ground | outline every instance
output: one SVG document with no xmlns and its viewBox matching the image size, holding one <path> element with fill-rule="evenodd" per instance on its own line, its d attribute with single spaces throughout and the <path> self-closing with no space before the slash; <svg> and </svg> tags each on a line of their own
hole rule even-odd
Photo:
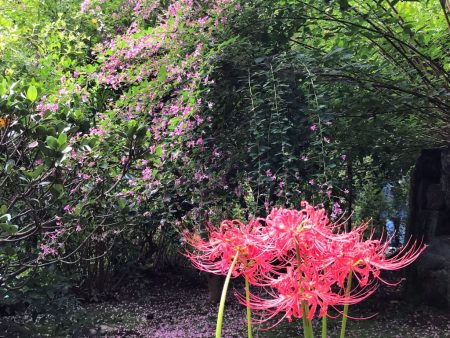
<svg viewBox="0 0 450 338">
<path fill-rule="evenodd" d="M 80 303 L 72 308 L 51 314 L 43 312 L 33 319 L 32 314 L 24 313 L 19 315 L 0 318 L 0 337 L 87 337 L 92 336 L 125 337 L 180 338 L 208 338 L 214 336 L 217 305 L 209 302 L 206 285 L 197 280 L 187 279 L 173 273 L 158 273 L 150 276 L 139 275 L 129 279 L 117 293 L 110 300 L 94 303 Z M 364 320 L 349 320 L 346 337 L 363 338 L 401 338 L 450 337 L 450 312 L 427 306 L 414 306 L 402 299 L 402 285 L 392 288 L 381 287 L 371 299 L 361 304 L 350 307 L 350 315 L 357 317 L 374 317 Z M 231 290 L 224 315 L 223 338 L 246 337 L 245 310 L 235 299 Z M 271 330 L 264 330 L 262 326 L 255 325 L 254 338 L 301 337 L 299 330 L 300 320 L 290 324 L 286 322 Z M 339 337 L 339 321 L 329 319 L 329 337 Z M 320 337 L 320 322 L 316 321 L 315 335 Z M 242 286 L 235 280 L 233 288 L 238 289 Z"/>
</svg>

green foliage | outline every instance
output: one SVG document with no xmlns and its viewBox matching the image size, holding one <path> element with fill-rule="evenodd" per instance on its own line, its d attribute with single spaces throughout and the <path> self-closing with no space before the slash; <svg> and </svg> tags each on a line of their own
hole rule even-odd
<svg viewBox="0 0 450 338">
<path fill-rule="evenodd" d="M 28 279 L 41 285 L 31 272 L 36 271 L 42 279 L 47 265 L 61 264 L 55 272 L 75 277 L 87 289 L 108 291 L 116 273 L 129 263 L 156 267 L 178 258 L 180 226 L 203 228 L 206 222 L 216 223 L 225 218 L 262 216 L 272 205 L 297 206 L 301 199 L 328 206 L 337 220 L 343 211 L 354 212 L 354 220 L 377 219 L 385 207 L 379 193 L 385 182 L 398 180 L 408 171 L 421 147 L 441 145 L 448 139 L 449 95 L 448 25 L 438 2 L 370 1 L 249 0 L 237 6 L 235 2 L 201 1 L 188 8 L 188 2 L 178 3 L 176 14 L 170 14 L 168 1 L 143 1 L 137 8 L 133 1 L 90 1 L 85 13 L 79 12 L 82 1 L 0 0 L 0 105 L 0 287 L 23 287 Z"/>
<path fill-rule="evenodd" d="M 264 211 L 263 202 L 295 206 L 301 198 L 332 205 L 338 202 L 351 212 L 359 192 L 379 190 L 386 180 L 397 180 L 412 166 L 420 148 L 445 142 L 445 127 L 448 114 L 448 99 L 445 93 L 448 86 L 448 56 L 443 52 L 436 54 L 435 43 L 448 44 L 445 20 L 438 5 L 419 3 L 400 3 L 394 8 L 390 2 L 324 2 L 320 4 L 310 1 L 277 2 L 254 1 L 246 3 L 226 34 L 239 33 L 240 38 L 221 59 L 222 70 L 216 73 L 216 84 L 208 97 L 214 104 L 214 117 L 207 134 L 212 136 L 210 149 L 219 145 L 226 156 L 212 171 L 219 174 L 215 180 L 226 177 L 231 187 L 250 174 L 252 189 L 259 206 L 259 213 Z M 423 11 L 425 17 L 435 15 L 425 29 L 411 19 L 412 10 Z M 428 31 L 427 36 L 433 35 L 432 39 L 416 41 L 414 32 Z M 382 206 L 378 206 L 370 215 L 375 215 Z M 233 188 L 224 194 L 233 195 Z"/>
</svg>

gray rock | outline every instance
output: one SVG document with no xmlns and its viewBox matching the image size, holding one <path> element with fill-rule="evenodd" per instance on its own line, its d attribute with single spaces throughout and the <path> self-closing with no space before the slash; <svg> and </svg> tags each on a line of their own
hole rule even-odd
<svg viewBox="0 0 450 338">
<path fill-rule="evenodd" d="M 426 209 L 437 210 L 439 210 L 446 206 L 445 205 L 444 194 L 442 190 L 441 184 L 430 184 L 427 189 L 426 194 Z"/>
<path fill-rule="evenodd" d="M 417 275 L 416 286 L 416 290 L 420 295 L 423 301 L 431 305 L 443 308 L 450 308 L 450 236 L 446 235 L 447 236 L 439 236 L 432 239 L 428 247 L 418 260 L 416 266 Z"/>
</svg>

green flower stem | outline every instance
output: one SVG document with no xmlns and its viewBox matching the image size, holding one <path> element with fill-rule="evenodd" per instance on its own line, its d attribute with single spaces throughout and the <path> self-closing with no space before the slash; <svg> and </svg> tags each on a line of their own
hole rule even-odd
<svg viewBox="0 0 450 338">
<path fill-rule="evenodd" d="M 325 314 L 322 318 L 322 338 L 327 338 L 327 317 Z"/>
<path fill-rule="evenodd" d="M 305 338 L 312 338 L 314 337 L 313 332 L 311 320 L 310 320 L 307 318 L 309 313 L 308 303 L 306 301 L 302 301 L 302 304 L 301 302 L 303 316 L 302 316 L 304 328 L 304 334 Z"/>
<path fill-rule="evenodd" d="M 313 331 L 312 327 L 311 322 L 307 317 L 308 317 L 308 312 L 309 310 L 308 305 L 306 301 L 302 301 L 301 303 L 302 311 L 302 317 L 303 325 L 304 337 L 307 338 L 313 338 Z M 298 243 L 296 243 L 296 256 L 299 266 L 302 263 L 299 250 Z"/>
<path fill-rule="evenodd" d="M 344 338 L 345 336 L 346 325 L 348 316 L 348 309 L 349 305 L 347 302 L 344 306 L 343 313 L 342 324 L 341 329 L 340 338 Z M 350 271 L 347 279 L 346 292 L 346 299 L 348 300 L 350 296 L 351 287 L 352 279 L 352 271 Z"/>
<path fill-rule="evenodd" d="M 236 264 L 239 255 L 239 251 L 237 251 L 227 274 L 224 285 L 222 291 L 218 314 L 217 322 L 216 327 L 216 338 L 221 338 L 221 336 L 223 317 L 227 291 L 232 272 Z"/>
<path fill-rule="evenodd" d="M 248 279 L 249 278 L 245 277 L 245 284 L 246 298 L 247 316 L 247 322 L 248 334 L 248 338 L 252 338 L 252 327 L 251 318 L 250 299 L 250 291 Z"/>
</svg>

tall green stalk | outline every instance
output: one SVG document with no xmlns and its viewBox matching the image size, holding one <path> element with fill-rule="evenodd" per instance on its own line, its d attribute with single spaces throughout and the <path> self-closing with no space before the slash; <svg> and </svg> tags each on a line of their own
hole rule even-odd
<svg viewBox="0 0 450 338">
<path fill-rule="evenodd" d="M 302 304 L 301 302 L 303 316 L 302 316 L 304 328 L 304 337 L 307 338 L 312 338 L 314 337 L 312 325 L 311 320 L 308 319 L 309 309 L 308 304 L 306 301 L 302 301 Z"/>
<path fill-rule="evenodd" d="M 327 338 L 327 317 L 325 314 L 322 318 L 322 338 Z"/>
<path fill-rule="evenodd" d="M 340 335 L 340 338 L 344 338 L 345 337 L 345 333 L 348 313 L 348 309 L 349 305 L 348 302 L 344 305 L 343 314 L 342 323 Z M 351 287 L 352 279 L 352 271 L 350 271 L 347 279 L 346 292 L 346 300 L 348 300 L 350 296 Z"/>
<path fill-rule="evenodd" d="M 221 338 L 221 336 L 223 317 L 227 291 L 232 272 L 236 264 L 239 255 L 239 251 L 237 251 L 235 255 L 233 260 L 226 277 L 222 291 L 218 314 L 217 322 L 216 327 L 216 333 L 215 337 L 217 338 Z"/>
<path fill-rule="evenodd" d="M 252 338 L 252 327 L 251 318 L 250 299 L 250 291 L 248 279 L 249 278 L 245 277 L 245 285 L 246 297 L 247 317 L 247 324 L 248 338 Z"/>
<path fill-rule="evenodd" d="M 304 337 L 307 338 L 313 338 L 313 331 L 312 327 L 311 322 L 307 317 L 308 317 L 308 312 L 309 310 L 308 305 L 306 301 L 302 301 L 301 303 L 302 311 L 302 317 L 303 325 Z M 296 257 L 299 265 L 301 265 L 301 260 L 299 248 L 297 242 L 296 247 Z"/>
</svg>

